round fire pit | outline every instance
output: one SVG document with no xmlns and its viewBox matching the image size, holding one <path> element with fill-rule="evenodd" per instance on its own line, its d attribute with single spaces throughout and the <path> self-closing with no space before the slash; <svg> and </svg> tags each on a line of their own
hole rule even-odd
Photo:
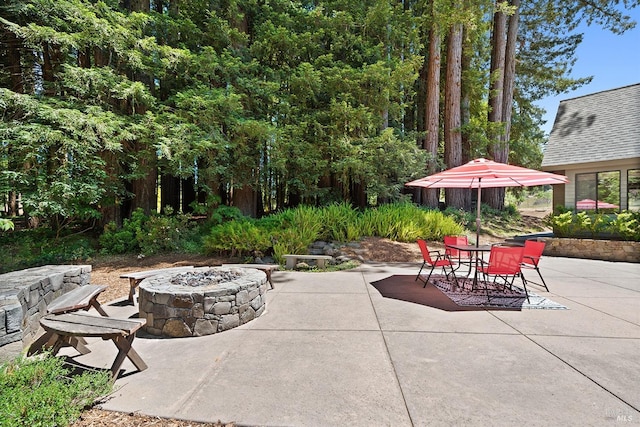
<svg viewBox="0 0 640 427">
<path fill-rule="evenodd" d="M 224 331 L 246 323 L 261 315 L 264 311 L 267 286 L 266 274 L 258 269 L 244 268 L 205 267 L 179 273 L 161 274 L 143 280 L 139 287 L 139 315 L 146 320 L 145 330 L 152 335 L 175 337 L 202 336 Z"/>
</svg>

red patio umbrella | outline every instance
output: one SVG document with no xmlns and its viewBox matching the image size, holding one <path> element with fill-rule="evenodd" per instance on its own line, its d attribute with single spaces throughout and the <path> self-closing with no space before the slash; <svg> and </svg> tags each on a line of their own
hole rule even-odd
<svg viewBox="0 0 640 427">
<path fill-rule="evenodd" d="M 477 201 L 477 216 L 476 220 L 477 232 L 476 245 L 479 245 L 480 224 L 481 188 L 519 187 L 556 184 L 563 184 L 568 182 L 568 178 L 565 176 L 492 161 L 482 158 L 471 160 L 466 164 L 449 169 L 405 184 L 406 186 L 432 188 L 477 188 L 478 192 Z"/>
<path fill-rule="evenodd" d="M 616 209 L 620 207 L 617 205 L 602 201 L 597 201 L 597 206 L 595 200 L 589 199 L 584 199 L 576 202 L 576 208 L 579 210 L 595 210 L 596 208 L 603 209 Z"/>
</svg>

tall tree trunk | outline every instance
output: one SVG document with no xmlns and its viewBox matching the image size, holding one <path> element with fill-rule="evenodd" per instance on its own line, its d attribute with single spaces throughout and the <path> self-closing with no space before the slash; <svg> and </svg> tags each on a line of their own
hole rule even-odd
<svg viewBox="0 0 640 427">
<path fill-rule="evenodd" d="M 10 75 L 11 86 L 10 88 L 13 92 L 20 93 L 24 93 L 24 84 L 22 72 L 21 57 L 22 41 L 16 37 L 14 33 L 7 29 L 3 29 L 3 37 L 5 42 L 8 64 L 7 70 Z"/>
<path fill-rule="evenodd" d="M 463 80 L 461 90 L 461 124 L 463 128 L 470 124 L 471 119 L 469 85 L 464 83 Z M 466 70 L 470 70 L 472 56 L 471 47 L 463 41 L 467 39 L 466 34 L 466 27 L 463 31 L 462 64 L 462 74 Z M 462 131 L 461 135 L 462 145 L 462 164 L 468 163 L 471 159 L 471 147 L 472 143 L 469 137 L 469 132 Z M 469 210 L 472 208 L 471 203 L 471 191 L 465 191 L 464 194 L 465 202 L 464 200 L 465 210 Z"/>
<path fill-rule="evenodd" d="M 161 209 L 163 209 L 167 206 L 171 207 L 175 213 L 180 209 L 180 178 L 171 175 L 167 173 L 162 173 L 160 180 Z"/>
<path fill-rule="evenodd" d="M 156 192 L 157 180 L 157 160 L 155 157 L 155 152 L 149 153 L 145 153 L 140 149 L 138 152 L 138 164 L 140 168 L 145 174 L 144 176 L 131 182 L 131 190 L 134 195 L 132 202 L 131 211 L 141 207 L 145 214 L 149 215 L 153 212 L 157 212 L 157 196 Z M 139 146 L 142 144 L 135 144 Z"/>
<path fill-rule="evenodd" d="M 56 56 L 54 52 L 54 48 L 51 47 L 49 43 L 45 42 L 43 45 L 43 55 L 42 76 L 44 83 L 45 94 L 49 96 L 55 95 L 54 80 L 54 57 Z"/>
<path fill-rule="evenodd" d="M 508 163 L 509 159 L 511 122 L 513 109 L 513 100 L 515 81 L 516 49 L 519 17 L 520 0 L 512 0 L 510 4 L 516 7 L 515 12 L 508 19 L 508 25 L 505 46 L 504 71 L 502 94 L 502 114 L 500 120 L 504 127 L 502 133 L 499 134 L 498 143 L 494 145 L 493 154 L 493 160 L 504 163 Z M 505 199 L 505 188 L 495 188 L 487 192 L 490 206 L 496 209 L 503 210 Z"/>
<path fill-rule="evenodd" d="M 248 185 L 244 185 L 242 188 L 234 187 L 233 191 L 232 200 L 232 205 L 236 207 L 246 216 L 254 218 L 257 216 L 257 199 L 258 193 L 252 188 Z"/>
<path fill-rule="evenodd" d="M 17 93 L 24 93 L 24 88 L 22 71 L 21 58 L 22 41 L 15 36 L 15 34 L 7 29 L 3 29 L 3 38 L 6 49 L 8 65 L 7 66 L 7 70 L 10 74 L 11 90 Z M 12 190 L 8 191 L 7 205 L 9 216 L 16 216 L 18 213 L 17 192 Z M 7 148 L 11 151 L 11 145 Z M 10 167 L 11 171 L 16 169 Z M 9 154 L 9 158 L 14 157 Z"/>
<path fill-rule="evenodd" d="M 439 30 L 437 24 L 434 23 L 429 33 L 429 52 L 427 72 L 427 90 L 425 106 L 425 125 L 426 135 L 423 147 L 430 156 L 428 161 L 427 168 L 428 175 L 437 172 L 437 165 L 439 141 L 439 119 L 441 56 L 441 39 Z M 439 190 L 435 189 L 422 189 L 422 203 L 433 208 L 437 208 L 439 201 Z"/>
<path fill-rule="evenodd" d="M 506 24 L 507 18 L 504 12 L 501 11 L 496 4 L 497 10 L 494 15 L 492 39 L 491 70 L 490 68 L 491 83 L 490 87 L 488 120 L 490 127 L 490 139 L 489 154 L 494 160 L 499 161 L 503 156 L 504 149 L 502 140 L 503 128 L 503 120 L 504 82 L 505 66 L 506 44 Z M 496 209 L 501 209 L 504 205 L 504 189 L 495 188 L 484 190 L 483 195 L 483 201 Z M 497 3 L 502 0 L 497 0 Z"/>
<path fill-rule="evenodd" d="M 516 48 L 519 20 L 519 12 L 520 0 L 511 0 L 510 4 L 516 8 L 514 13 L 509 17 L 506 43 L 505 50 L 505 59 L 502 110 L 502 121 L 505 127 L 502 136 L 503 145 L 499 157 L 495 160 L 507 163 L 508 159 L 510 134 L 513 106 L 513 101 L 515 82 Z"/>
<path fill-rule="evenodd" d="M 447 44 L 447 58 L 445 90 L 445 110 L 444 127 L 445 149 L 445 159 L 447 167 L 451 168 L 462 164 L 461 111 L 461 76 L 462 42 L 463 29 L 462 24 L 453 24 L 450 29 Z M 445 193 L 446 205 L 464 209 L 465 205 L 464 189 L 446 189 Z"/>
<path fill-rule="evenodd" d="M 182 193 L 181 208 L 182 212 L 187 213 L 193 213 L 193 207 L 190 205 L 197 200 L 197 195 L 194 177 L 190 177 L 181 181 Z"/>
</svg>

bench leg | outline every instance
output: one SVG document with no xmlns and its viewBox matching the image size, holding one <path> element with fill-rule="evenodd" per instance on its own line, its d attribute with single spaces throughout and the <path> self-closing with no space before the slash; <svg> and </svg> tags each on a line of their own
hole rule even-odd
<svg viewBox="0 0 640 427">
<path fill-rule="evenodd" d="M 87 354 L 91 352 L 86 346 L 87 342 L 86 341 L 83 337 L 79 337 L 69 336 L 64 341 L 75 349 L 81 354 L 83 355 Z"/>
<path fill-rule="evenodd" d="M 288 269 L 294 269 L 297 262 L 297 258 L 291 257 L 287 257 L 286 260 L 286 264 L 285 268 Z"/>
<path fill-rule="evenodd" d="M 27 356 L 29 356 L 40 353 L 42 351 L 51 348 L 54 344 L 57 339 L 57 335 L 54 339 L 54 333 L 49 331 L 45 331 L 42 335 L 33 342 L 28 349 Z"/>
<path fill-rule="evenodd" d="M 52 355 L 56 355 L 63 346 L 67 345 L 72 347 L 82 355 L 92 352 L 88 349 L 86 340 L 82 337 L 68 336 L 61 336 L 50 331 L 47 331 L 30 345 L 27 354 L 29 356 L 51 349 Z"/>
<path fill-rule="evenodd" d="M 325 267 L 325 259 L 320 258 L 316 260 L 316 264 L 319 269 L 324 269 Z"/>
<path fill-rule="evenodd" d="M 104 310 L 98 301 L 94 298 L 90 303 L 98 312 L 101 315 L 105 317 L 109 317 L 107 313 Z"/>
<path fill-rule="evenodd" d="M 129 302 L 134 303 L 135 292 L 135 288 L 138 286 L 139 282 L 137 279 L 130 278 L 129 280 L 130 282 L 130 290 L 128 300 Z"/>
<path fill-rule="evenodd" d="M 271 270 L 267 270 L 265 271 L 267 279 L 267 280 L 270 286 L 270 289 L 274 289 L 274 286 L 271 279 Z"/>
<path fill-rule="evenodd" d="M 120 368 L 126 356 L 127 356 L 140 372 L 148 367 L 139 355 L 132 347 L 132 343 L 134 339 L 135 335 L 132 334 L 127 337 L 118 336 L 111 339 L 119 350 L 111 368 L 111 373 L 114 380 L 117 376 Z"/>
</svg>

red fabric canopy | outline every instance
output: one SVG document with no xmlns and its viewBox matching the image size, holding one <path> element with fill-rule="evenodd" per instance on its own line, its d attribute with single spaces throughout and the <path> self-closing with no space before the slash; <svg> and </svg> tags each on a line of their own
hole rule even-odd
<svg viewBox="0 0 640 427">
<path fill-rule="evenodd" d="M 569 179 L 565 176 L 521 167 L 492 161 L 482 158 L 470 161 L 466 164 L 456 167 L 422 178 L 409 182 L 406 186 L 433 188 L 485 188 L 531 186 L 567 183 Z"/>
</svg>

